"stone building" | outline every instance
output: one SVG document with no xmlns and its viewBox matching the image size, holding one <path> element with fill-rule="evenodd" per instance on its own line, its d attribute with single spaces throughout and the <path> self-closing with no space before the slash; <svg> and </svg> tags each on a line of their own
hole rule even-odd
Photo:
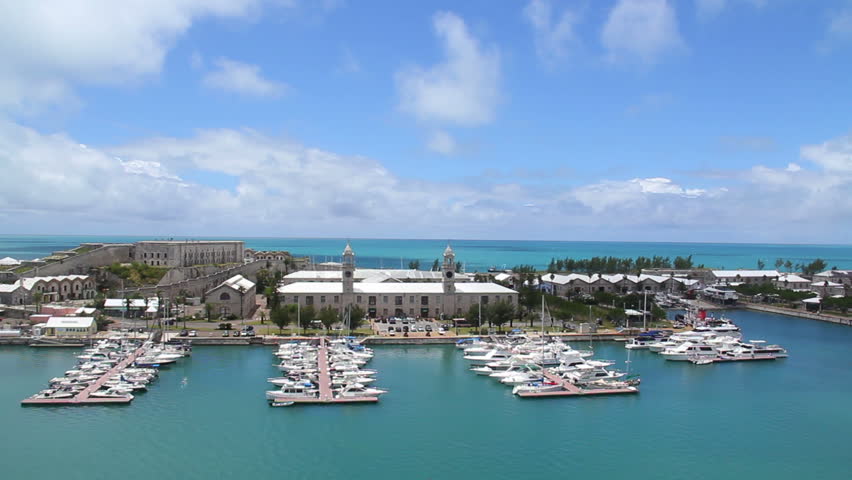
<svg viewBox="0 0 852 480">
<path fill-rule="evenodd" d="M 252 315 L 256 304 L 256 284 L 252 282 L 241 275 L 235 275 L 214 288 L 205 293 L 206 303 L 213 306 L 213 312 L 221 317 L 225 317 L 232 314 L 236 315 L 240 318 L 246 318 Z"/>
<path fill-rule="evenodd" d="M 285 284 L 278 289 L 282 302 L 303 307 L 310 305 L 317 309 L 330 306 L 341 313 L 347 305 L 358 305 L 371 317 L 403 316 L 437 318 L 444 316 L 451 317 L 463 315 L 472 305 L 503 301 L 517 305 L 518 292 L 494 283 L 456 282 L 455 255 L 450 245 L 446 249 L 440 275 L 431 275 L 417 281 L 403 281 L 385 277 L 383 281 L 370 281 L 366 278 L 358 280 L 355 265 L 355 253 L 347 242 L 339 272 L 321 272 L 336 273 L 335 278 L 316 281 L 298 281 Z"/>
<path fill-rule="evenodd" d="M 154 266 L 183 267 L 198 265 L 236 263 L 242 263 L 244 258 L 244 241 L 141 241 L 135 243 L 133 255 L 134 261 Z"/>
<path fill-rule="evenodd" d="M 42 302 L 58 301 L 78 299 L 90 299 L 96 297 L 95 282 L 89 275 L 62 275 L 60 276 L 38 277 L 22 278 L 11 284 L 0 284 L 0 303 L 11 305 L 19 305 L 34 304 L 34 294 L 42 293 Z"/>
</svg>

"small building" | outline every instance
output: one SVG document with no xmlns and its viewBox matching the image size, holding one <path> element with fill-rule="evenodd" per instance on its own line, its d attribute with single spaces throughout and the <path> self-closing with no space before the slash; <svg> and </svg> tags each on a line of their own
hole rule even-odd
<svg viewBox="0 0 852 480">
<path fill-rule="evenodd" d="M 213 306 L 213 312 L 223 317 L 233 314 L 241 318 L 245 318 L 251 316 L 256 306 L 256 284 L 252 282 L 241 275 L 235 275 L 216 287 L 210 290 L 205 293 L 206 303 Z"/>
<path fill-rule="evenodd" d="M 47 336 L 68 337 L 81 337 L 94 335 L 97 331 L 97 324 L 94 317 L 50 317 L 42 329 L 42 333 Z"/>
<path fill-rule="evenodd" d="M 123 316 L 129 318 L 143 317 L 147 314 L 154 314 L 158 311 L 159 305 L 159 300 L 156 296 L 146 299 L 125 299 L 119 298 L 105 299 L 104 304 L 104 313 L 111 316 Z"/>
<path fill-rule="evenodd" d="M 10 257 L 7 257 L 0 259 L 0 268 L 12 267 L 16 267 L 21 265 L 20 261 Z"/>
<path fill-rule="evenodd" d="M 782 275 L 776 270 L 714 270 L 711 272 L 713 281 L 717 284 L 758 284 L 771 282 L 779 278 Z"/>
<path fill-rule="evenodd" d="M 814 275 L 813 280 L 814 282 L 827 280 L 831 282 L 843 284 L 852 286 L 852 270 L 846 270 L 832 269 Z"/>
<path fill-rule="evenodd" d="M 11 284 L 0 284 L 0 303 L 12 305 L 29 305 L 35 303 L 35 294 L 41 294 L 41 302 L 60 301 L 78 299 L 90 299 L 96 296 L 94 279 L 86 275 L 59 275 L 61 276 L 32 277 L 22 278 Z"/>
<path fill-rule="evenodd" d="M 788 273 L 790 274 L 783 274 L 772 282 L 776 288 L 790 290 L 805 290 L 809 288 L 811 284 L 811 281 L 796 274 Z"/>
</svg>

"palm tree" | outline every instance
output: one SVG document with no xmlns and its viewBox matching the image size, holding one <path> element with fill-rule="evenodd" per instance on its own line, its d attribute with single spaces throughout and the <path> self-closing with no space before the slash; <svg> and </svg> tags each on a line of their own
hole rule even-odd
<svg viewBox="0 0 852 480">
<path fill-rule="evenodd" d="M 38 291 L 33 294 L 33 301 L 35 302 L 36 308 L 37 313 L 40 313 L 41 305 L 41 304 L 43 300 L 43 293 L 39 291 Z"/>
</svg>

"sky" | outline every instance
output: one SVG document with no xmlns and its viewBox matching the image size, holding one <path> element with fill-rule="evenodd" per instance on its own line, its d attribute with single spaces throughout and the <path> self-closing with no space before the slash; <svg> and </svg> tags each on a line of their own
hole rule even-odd
<svg viewBox="0 0 852 480">
<path fill-rule="evenodd" d="M 415 238 L 812 243 L 849 243 L 852 229 L 852 0 L 520 0 L 516 1 L 254 0 L 37 0 L 0 2 L 0 233 Z"/>
</svg>

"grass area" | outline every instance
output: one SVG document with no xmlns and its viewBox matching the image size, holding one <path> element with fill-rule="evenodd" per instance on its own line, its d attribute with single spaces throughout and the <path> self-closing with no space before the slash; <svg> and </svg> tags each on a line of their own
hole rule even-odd
<svg viewBox="0 0 852 480">
<path fill-rule="evenodd" d="M 83 254 L 93 250 L 100 247 L 88 245 L 90 246 L 85 246 L 77 247 L 79 248 L 72 250 L 77 254 Z"/>
<path fill-rule="evenodd" d="M 139 262 L 134 262 L 128 265 L 124 264 L 115 263 L 106 268 L 109 272 L 114 274 L 125 280 L 129 281 L 131 285 L 136 286 L 157 284 L 170 268 L 168 267 L 159 267 L 147 265 Z"/>
<path fill-rule="evenodd" d="M 28 266 L 20 266 L 10 271 L 19 274 L 29 271 L 34 267 Z"/>
</svg>

